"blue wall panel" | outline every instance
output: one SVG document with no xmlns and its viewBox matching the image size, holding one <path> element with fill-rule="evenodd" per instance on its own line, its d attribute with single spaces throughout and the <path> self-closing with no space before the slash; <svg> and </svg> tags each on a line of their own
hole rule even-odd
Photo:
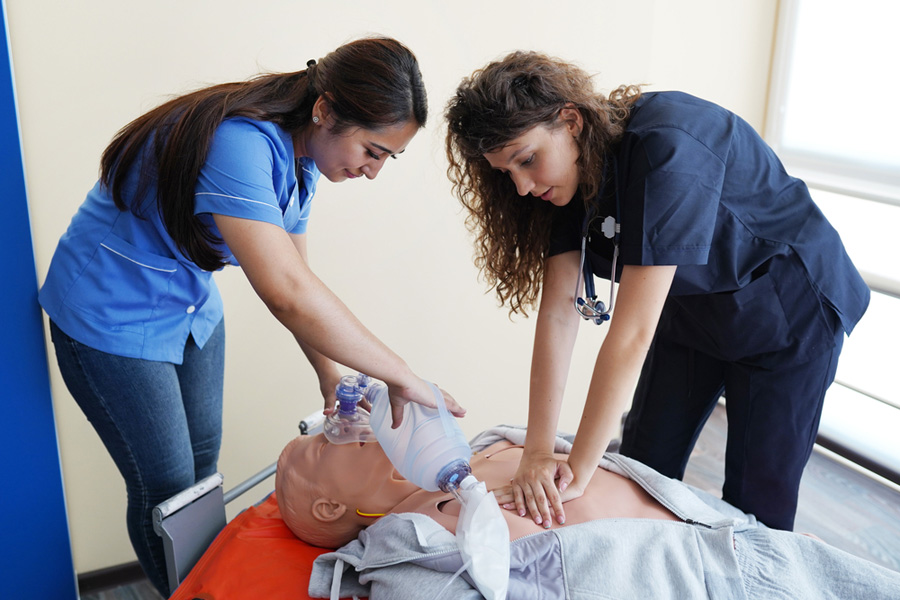
<svg viewBox="0 0 900 600">
<path fill-rule="evenodd" d="M 0 257 L 0 422 L 0 581 L 0 597 L 14 599 L 77 599 L 76 581 L 72 562 L 40 309 L 37 300 L 37 283 L 20 145 L 4 1 L 3 6 L 3 38 L 0 50 Z"/>
</svg>

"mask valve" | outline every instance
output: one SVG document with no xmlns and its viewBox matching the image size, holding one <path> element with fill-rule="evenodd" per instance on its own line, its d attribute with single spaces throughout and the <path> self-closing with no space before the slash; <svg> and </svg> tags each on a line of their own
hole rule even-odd
<svg viewBox="0 0 900 600">
<path fill-rule="evenodd" d="M 338 404 L 326 418 L 323 427 L 324 434 L 330 443 L 337 444 L 362 443 L 376 441 L 370 425 L 370 416 L 368 411 L 358 406 L 359 401 L 363 399 L 363 391 L 368 385 L 368 377 L 364 375 L 356 376 L 343 376 L 335 389 Z M 365 378 L 361 383 L 360 378 Z"/>
</svg>

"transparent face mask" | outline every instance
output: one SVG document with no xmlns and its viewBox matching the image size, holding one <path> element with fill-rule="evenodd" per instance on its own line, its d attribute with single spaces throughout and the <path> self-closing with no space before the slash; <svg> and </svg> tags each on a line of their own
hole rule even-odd
<svg viewBox="0 0 900 600">
<path fill-rule="evenodd" d="M 393 464 L 403 476 L 421 487 L 432 491 L 439 489 L 454 495 L 461 505 L 456 533 L 457 543 L 465 564 L 455 576 L 466 570 L 482 595 L 489 600 L 503 600 L 507 595 L 510 557 L 508 528 L 494 495 L 472 475 L 468 460 L 472 451 L 447 408 L 440 390 L 432 384 L 438 409 L 420 409 L 418 414 L 407 412 L 404 417 L 406 427 L 391 429 L 376 417 L 376 427 L 388 439 L 376 440 L 370 413 L 357 405 L 366 397 L 366 390 L 372 392 L 369 399 L 374 407 L 389 404 L 385 386 L 372 385 L 366 375 L 344 376 L 336 387 L 337 407 L 326 419 L 323 427 L 326 438 L 333 444 L 343 444 L 379 441 L 387 449 L 401 449 L 400 454 L 394 455 L 385 450 Z M 413 458 L 421 456 L 428 467 L 441 466 L 439 471 L 421 467 Z M 405 432 L 408 437 L 419 433 L 415 440 L 397 440 L 392 436 L 401 436 Z M 439 414 L 437 421 L 429 411 Z M 418 477 L 427 471 L 428 477 Z M 387 418 L 382 408 L 381 416 Z M 455 456 L 455 460 L 445 461 Z"/>
<path fill-rule="evenodd" d="M 364 375 L 344 376 L 336 387 L 337 404 L 331 414 L 326 417 L 323 427 L 323 431 L 326 438 L 330 443 L 337 444 L 363 443 L 376 441 L 374 433 L 370 425 L 370 415 L 368 411 L 358 405 L 360 401 L 364 399 L 365 390 L 368 385 L 368 378 Z"/>
</svg>

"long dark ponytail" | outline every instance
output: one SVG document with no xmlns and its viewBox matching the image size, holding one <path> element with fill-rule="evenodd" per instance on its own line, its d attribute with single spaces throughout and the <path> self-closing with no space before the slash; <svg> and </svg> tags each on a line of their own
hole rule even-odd
<svg viewBox="0 0 900 600">
<path fill-rule="evenodd" d="M 312 106 L 321 95 L 328 101 L 337 121 L 336 134 L 351 127 L 375 129 L 413 120 L 421 127 L 427 120 L 427 101 L 423 82 L 416 58 L 408 48 L 391 38 L 364 38 L 341 46 L 318 62 L 310 61 L 306 70 L 290 73 L 264 74 L 247 81 L 215 85 L 173 99 L 137 118 L 117 133 L 101 157 L 101 183 L 109 189 L 118 208 L 141 215 L 149 182 L 156 180 L 156 207 L 168 232 L 181 252 L 201 268 L 210 271 L 223 267 L 223 258 L 214 245 L 220 241 L 193 213 L 195 184 L 206 158 L 214 132 L 224 119 L 241 116 L 275 123 L 294 137 L 311 121 Z M 130 206 L 122 196 L 130 170 L 143 156 L 142 169 L 138 176 L 137 192 Z"/>
</svg>

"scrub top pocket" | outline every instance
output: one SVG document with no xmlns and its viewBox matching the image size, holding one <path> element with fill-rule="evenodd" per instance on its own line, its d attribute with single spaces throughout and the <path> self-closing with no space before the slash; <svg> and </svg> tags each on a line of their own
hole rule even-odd
<svg viewBox="0 0 900 600">
<path fill-rule="evenodd" d="M 143 323 L 150 319 L 156 307 L 168 294 L 171 280 L 179 270 L 178 261 L 141 250 L 111 233 L 98 246 L 91 260 L 74 282 L 65 299 L 65 304 L 81 313 L 84 317 L 110 326 L 114 329 L 122 329 L 143 333 Z"/>
<path fill-rule="evenodd" d="M 733 292 L 713 294 L 670 297 L 661 317 L 659 333 L 681 344 L 722 360 L 750 364 L 766 369 L 805 361 L 833 347 L 834 328 L 825 317 L 821 301 L 797 257 L 791 254 L 772 258 L 768 264 L 768 271 L 761 274 L 748 285 Z"/>
<path fill-rule="evenodd" d="M 722 360 L 734 362 L 777 352 L 789 347 L 791 340 L 789 323 L 772 278 L 767 272 L 743 288 L 733 292 L 712 294 L 670 297 L 661 318 L 660 332 L 671 339 Z"/>
<path fill-rule="evenodd" d="M 788 346 L 790 342 L 790 327 L 773 280 L 769 274 L 765 273 L 745 287 L 734 292 L 706 295 L 707 326 L 717 341 L 722 357 L 731 362 L 747 357 L 778 351 Z"/>
</svg>

